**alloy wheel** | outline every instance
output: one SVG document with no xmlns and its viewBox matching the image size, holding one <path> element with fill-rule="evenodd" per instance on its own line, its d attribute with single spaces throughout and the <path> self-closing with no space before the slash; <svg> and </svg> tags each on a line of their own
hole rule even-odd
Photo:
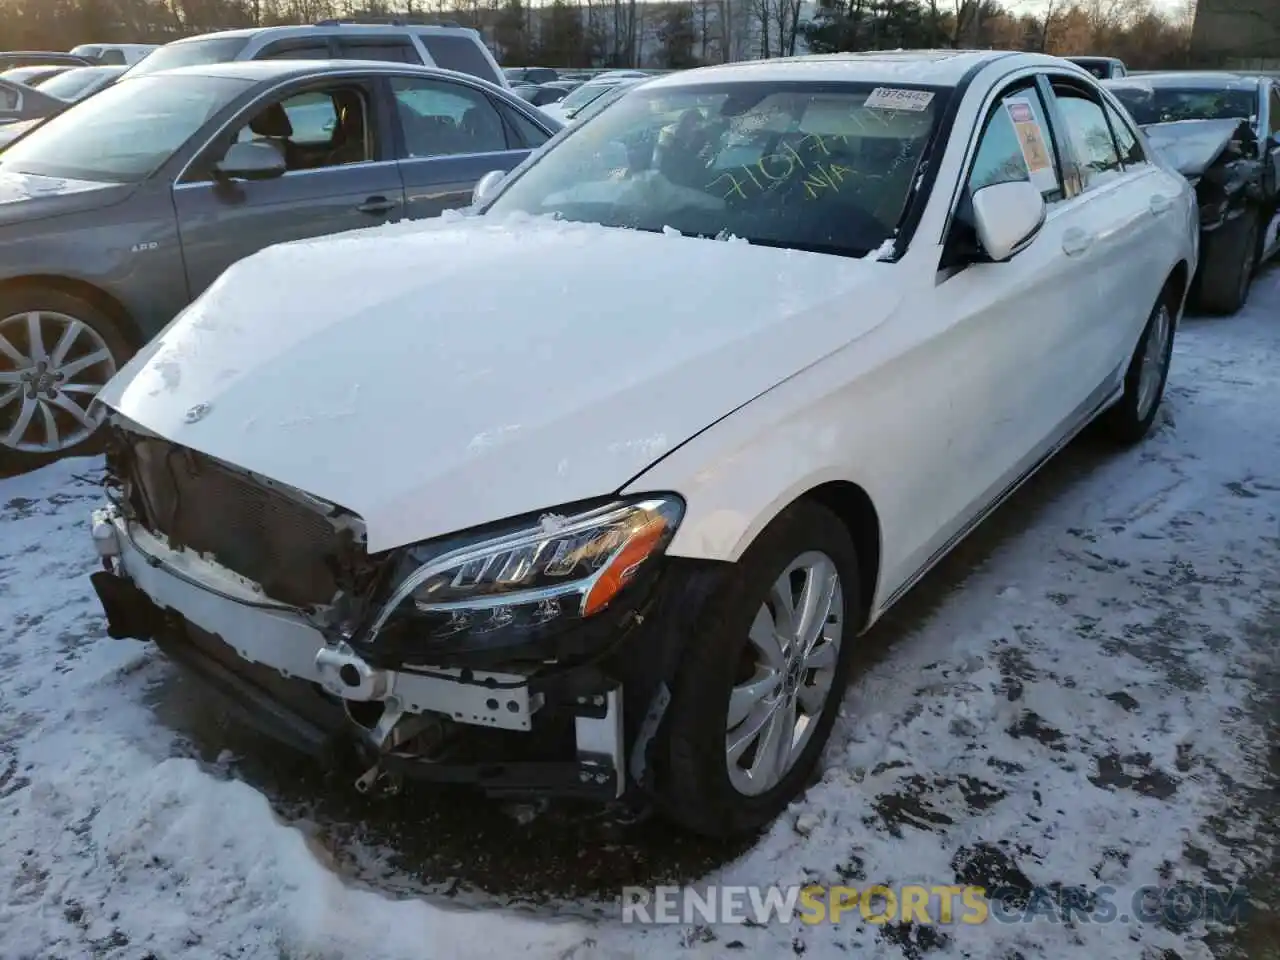
<svg viewBox="0 0 1280 960">
<path fill-rule="evenodd" d="M 1139 419 L 1146 419 L 1158 396 L 1166 362 L 1172 326 L 1171 316 L 1167 305 L 1161 304 L 1151 321 L 1146 337 L 1138 382 L 1137 412 Z"/>
<path fill-rule="evenodd" d="M 100 426 L 101 414 L 90 410 L 93 398 L 116 372 L 116 361 L 102 336 L 89 325 L 69 315 L 54 311 L 36 310 L 15 314 L 0 320 L 0 446 L 28 453 L 49 454 L 66 450 L 88 438 Z"/>
<path fill-rule="evenodd" d="M 775 581 L 753 620 L 736 682 L 729 697 L 725 750 L 731 784 L 742 795 L 757 796 L 778 785 L 793 767 L 807 745 L 831 695 L 843 636 L 844 606 L 842 584 L 835 563 L 825 553 L 810 551 L 795 558 Z"/>
</svg>

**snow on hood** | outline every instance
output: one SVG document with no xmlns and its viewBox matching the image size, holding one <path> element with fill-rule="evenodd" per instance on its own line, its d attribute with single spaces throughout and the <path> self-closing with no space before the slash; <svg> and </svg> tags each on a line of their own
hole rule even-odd
<svg viewBox="0 0 1280 960">
<path fill-rule="evenodd" d="M 371 552 L 504 518 L 613 492 L 687 438 L 876 325 L 891 310 L 892 287 L 875 285 L 881 303 L 865 289 L 892 266 L 847 258 L 532 218 L 455 218 L 398 225 L 271 247 L 236 264 L 133 359 L 101 393 L 99 400 L 158 435 L 347 507 L 365 519 Z"/>
<path fill-rule="evenodd" d="M 1190 120 L 1146 125 L 1142 128 L 1150 143 L 1184 176 L 1191 177 L 1200 175 L 1214 163 L 1230 142 L 1243 121 L 1236 119 L 1216 119 L 1212 120 Z"/>
</svg>

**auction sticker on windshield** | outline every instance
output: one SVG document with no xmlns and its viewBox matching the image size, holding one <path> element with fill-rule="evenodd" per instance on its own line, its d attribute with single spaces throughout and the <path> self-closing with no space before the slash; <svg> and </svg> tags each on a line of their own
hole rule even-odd
<svg viewBox="0 0 1280 960">
<path fill-rule="evenodd" d="M 1032 183 L 1044 193 L 1058 189 L 1056 172 L 1040 125 L 1030 102 L 1024 98 L 1008 98 L 1005 105 L 1016 131 L 1024 159 L 1027 165 Z"/>
<path fill-rule="evenodd" d="M 877 87 L 866 98 L 863 106 L 869 109 L 892 110 L 902 110 L 920 112 L 926 110 L 934 97 L 934 92 L 910 89 Z"/>
</svg>

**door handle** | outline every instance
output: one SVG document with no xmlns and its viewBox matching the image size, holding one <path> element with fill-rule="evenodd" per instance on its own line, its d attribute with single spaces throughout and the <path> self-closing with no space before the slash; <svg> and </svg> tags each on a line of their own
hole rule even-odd
<svg viewBox="0 0 1280 960">
<path fill-rule="evenodd" d="M 1156 194 L 1151 197 L 1150 202 L 1150 208 L 1152 213 L 1159 216 L 1172 208 L 1172 200 L 1167 196 Z"/>
<path fill-rule="evenodd" d="M 392 210 L 396 205 L 394 201 L 382 196 L 374 196 L 368 198 L 355 208 L 360 212 L 373 215 L 384 214 Z"/>
<path fill-rule="evenodd" d="M 1079 228 L 1072 228 L 1064 234 L 1062 242 L 1062 250 L 1069 256 L 1079 256 L 1088 250 L 1092 244 L 1094 238 Z"/>
</svg>

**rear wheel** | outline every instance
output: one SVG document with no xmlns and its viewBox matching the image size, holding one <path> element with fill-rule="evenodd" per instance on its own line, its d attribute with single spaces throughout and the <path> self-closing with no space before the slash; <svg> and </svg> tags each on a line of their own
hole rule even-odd
<svg viewBox="0 0 1280 960">
<path fill-rule="evenodd" d="M 93 398 L 129 356 L 129 346 L 112 320 L 88 301 L 56 289 L 31 287 L 0 293 L 0 457 L 9 468 L 27 469 L 61 456 L 89 452 L 102 415 L 90 409 Z"/>
<path fill-rule="evenodd" d="M 659 799 L 665 813 L 687 828 L 706 835 L 724 836 L 757 830 L 772 820 L 805 788 L 835 720 L 848 676 L 858 611 L 857 561 L 852 541 L 839 518 L 816 503 L 800 502 L 789 508 L 766 529 L 738 563 L 738 574 L 699 631 L 675 681 L 664 737 L 667 774 Z"/>
<path fill-rule="evenodd" d="M 1125 376 L 1123 398 L 1103 415 L 1101 425 L 1110 438 L 1121 444 L 1134 444 L 1145 437 L 1157 415 L 1170 368 L 1175 328 L 1174 313 L 1166 290 L 1153 309 Z"/>
<path fill-rule="evenodd" d="M 1200 306 L 1207 311 L 1222 315 L 1235 314 L 1246 302 L 1257 264 L 1260 235 L 1260 216 L 1257 210 L 1251 208 L 1232 221 L 1223 225 L 1207 242 L 1203 254 L 1199 291 Z"/>
</svg>

